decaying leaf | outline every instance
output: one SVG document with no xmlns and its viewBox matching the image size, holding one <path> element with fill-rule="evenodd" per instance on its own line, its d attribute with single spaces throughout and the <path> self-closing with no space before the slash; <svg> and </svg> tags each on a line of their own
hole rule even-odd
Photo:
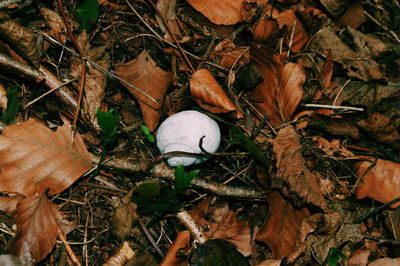
<svg viewBox="0 0 400 266">
<path fill-rule="evenodd" d="M 233 25 L 237 23 L 242 21 L 241 13 L 240 13 L 242 2 L 245 0 L 221 0 L 217 1 L 213 0 L 186 0 L 190 5 L 215 24 L 220 25 Z"/>
<path fill-rule="evenodd" d="M 267 198 L 270 214 L 263 228 L 262 227 L 258 233 L 257 231 L 256 239 L 267 244 L 272 251 L 274 258 L 280 259 L 290 254 L 295 249 L 301 223 L 306 218 L 311 215 L 306 208 L 299 210 L 297 210 L 276 191 L 271 191 L 267 196 Z"/>
<path fill-rule="evenodd" d="M 177 36 L 181 36 L 181 31 L 178 23 L 176 19 L 176 0 L 159 0 L 156 5 L 160 11 L 164 16 L 166 18 L 166 22 L 168 23 L 173 34 Z M 161 16 L 157 15 L 156 17 L 160 30 L 165 34 L 167 31 L 167 29 Z M 167 38 L 170 38 L 168 33 Z"/>
<path fill-rule="evenodd" d="M 226 68 L 230 68 L 235 65 L 240 66 L 247 65 L 250 61 L 250 55 L 248 46 L 243 46 L 237 47 L 230 39 L 225 39 L 215 46 L 214 51 L 209 56 L 220 58 L 219 63 L 222 66 Z"/>
<path fill-rule="evenodd" d="M 115 254 L 112 255 L 103 266 L 121 266 L 126 265 L 127 262 L 135 256 L 136 252 L 132 250 L 133 249 L 129 246 L 128 242 L 124 241 Z"/>
<path fill-rule="evenodd" d="M 18 204 L 17 227 L 16 236 L 11 251 L 15 255 L 26 265 L 32 265 L 37 263 L 47 256 L 48 253 L 50 253 L 54 246 L 58 235 L 57 227 L 58 227 L 54 212 L 57 206 L 50 202 L 45 194 L 36 194 L 36 195 L 24 198 Z"/>
<path fill-rule="evenodd" d="M 184 266 L 188 265 L 187 260 L 181 257 L 177 257 L 177 253 L 181 251 L 182 255 L 183 255 L 185 247 L 189 245 L 190 237 L 190 232 L 188 231 L 180 231 L 168 250 L 166 257 L 163 260 L 159 265 L 162 266 Z"/>
<path fill-rule="evenodd" d="M 33 119 L 27 121 L 6 127 L 0 137 L 0 191 L 5 192 L 14 192 L 28 197 L 37 193 L 42 194 L 49 188 L 49 194 L 59 193 L 67 188 L 86 172 L 92 168 L 91 164 L 92 160 L 79 134 L 75 133 L 74 143 L 72 147 L 72 132 L 70 124 L 64 120 L 64 125 L 60 127 L 54 132 Z"/>
<path fill-rule="evenodd" d="M 126 239 L 131 232 L 133 225 L 137 222 L 138 216 L 136 212 L 137 208 L 136 204 L 131 200 L 132 194 L 133 191 L 130 191 L 127 195 L 122 198 L 121 201 L 115 210 L 110 222 L 113 228 L 113 232 L 116 238 L 121 241 Z"/>
<path fill-rule="evenodd" d="M 196 99 L 200 106 L 212 112 L 217 113 L 235 111 L 237 118 L 243 118 L 243 115 L 231 101 L 225 93 L 221 86 L 219 84 L 214 78 L 212 74 L 206 69 L 200 69 L 195 72 L 192 76 L 190 83 L 190 90 L 192 94 Z"/>
<path fill-rule="evenodd" d="M 368 263 L 368 259 L 372 251 L 363 249 L 359 249 L 354 251 L 353 251 L 351 256 L 348 261 L 349 265 L 367 265 Z"/>
<path fill-rule="evenodd" d="M 376 165 L 372 165 L 372 162 L 368 162 L 366 161 L 355 164 L 355 170 L 357 171 L 357 175 L 362 178 L 360 183 L 357 189 L 357 198 L 362 198 L 369 197 L 383 203 L 386 203 L 399 197 L 400 197 L 400 164 L 389 161 L 388 160 L 378 159 L 376 161 Z M 390 206 L 393 208 L 400 206 L 400 203 L 396 203 Z"/>
<path fill-rule="evenodd" d="M 289 10 L 284 11 L 279 14 L 276 19 L 281 29 L 284 26 L 288 27 L 287 28 L 289 38 L 292 34 L 293 31 L 293 36 L 291 50 L 295 52 L 297 52 L 301 50 L 304 45 L 308 42 L 309 38 L 308 34 L 307 34 L 302 25 L 301 21 L 298 19 L 293 11 L 289 9 Z"/>
<path fill-rule="evenodd" d="M 375 260 L 368 264 L 368 266 L 396 266 L 400 265 L 400 258 L 381 258 L 376 260 Z"/>
<path fill-rule="evenodd" d="M 255 102 L 254 104 L 264 113 L 269 114 L 270 122 L 273 126 L 278 126 L 286 122 L 290 121 L 297 107 L 301 100 L 303 93 L 302 86 L 305 80 L 306 76 L 301 62 L 283 64 L 281 57 L 279 56 L 268 57 L 269 54 L 265 49 L 255 48 L 251 50 L 252 57 L 256 66 L 262 73 L 264 77 L 264 81 L 259 84 L 249 94 Z"/>
<path fill-rule="evenodd" d="M 96 127 L 98 127 L 96 116 L 96 112 L 100 107 L 105 95 L 105 90 L 107 86 L 107 77 L 101 72 L 89 65 L 90 66 L 85 65 L 86 71 L 84 86 L 84 96 L 82 100 L 84 113 L 88 118 L 89 121 Z M 109 55 L 106 50 L 106 46 L 101 46 L 92 48 L 88 40 L 88 36 L 85 30 L 77 37 L 77 42 L 80 43 L 86 57 L 94 62 L 103 68 L 107 70 L 110 68 Z M 70 74 L 74 79 L 80 80 L 82 67 L 81 60 L 74 57 L 71 59 Z M 79 83 L 74 83 L 77 88 Z"/>
<path fill-rule="evenodd" d="M 58 13 L 45 7 L 40 7 L 40 12 L 43 17 L 44 17 L 50 28 L 50 35 L 52 36 L 60 42 L 64 44 L 65 43 L 67 38 L 66 36 L 66 32 L 65 25 L 62 19 L 59 15 Z"/>
<path fill-rule="evenodd" d="M 357 125 L 363 129 L 375 139 L 379 142 L 385 143 L 390 145 L 396 148 L 400 148 L 400 136 L 398 131 L 396 127 L 392 124 L 390 119 L 379 113 L 373 113 L 366 118 L 358 122 L 357 121 Z"/>
<path fill-rule="evenodd" d="M 360 2 L 356 2 L 350 6 L 346 11 L 337 21 L 339 24 L 343 25 L 347 25 L 356 29 L 363 24 L 366 20 L 366 18 L 364 13 L 364 9 L 361 3 Z"/>
<path fill-rule="evenodd" d="M 340 63 L 350 77 L 353 77 L 365 81 L 384 79 L 384 77 L 380 71 L 377 62 L 371 58 L 371 49 L 369 48 L 367 39 L 360 32 L 347 26 L 347 32 L 353 37 L 352 44 L 352 49 L 340 39 L 339 34 L 336 30 L 331 27 L 327 27 L 322 29 L 313 36 L 307 46 L 307 49 L 322 54 L 326 54 L 328 48 L 331 50 L 333 59 L 335 62 Z"/>
<path fill-rule="evenodd" d="M 326 200 L 324 199 L 320 184 L 320 178 L 317 174 L 312 172 L 305 166 L 305 162 L 301 152 L 302 147 L 300 143 L 300 140 L 294 128 L 290 125 L 282 129 L 278 132 L 276 138 L 272 140 L 273 150 L 276 155 L 276 163 L 277 171 L 273 186 L 280 187 L 280 184 L 283 180 L 283 193 L 287 196 L 295 194 L 306 202 L 326 210 L 327 206 Z"/>
<path fill-rule="evenodd" d="M 251 254 L 250 238 L 251 240 L 249 225 L 247 221 L 239 221 L 234 211 L 230 210 L 227 203 L 222 204 L 222 206 L 210 206 L 210 199 L 206 199 L 190 212 L 190 214 L 196 222 L 202 225 L 208 239 L 224 239 L 234 244 L 240 253 L 242 253 L 245 257 Z"/>
<path fill-rule="evenodd" d="M 165 94 L 172 80 L 172 73 L 163 70 L 157 66 L 155 61 L 151 58 L 145 49 L 136 59 L 116 67 L 116 74 L 120 77 L 148 94 L 155 99 L 157 103 L 154 102 L 140 92 L 124 84 L 123 84 L 136 99 L 139 103 L 146 126 L 152 131 L 157 127 L 161 113 L 160 107 L 161 109 Z"/>
<path fill-rule="evenodd" d="M 0 36 L 19 53 L 23 57 L 26 59 L 36 67 L 38 67 L 41 56 L 40 46 L 38 46 L 37 38 L 36 34 L 29 31 L 27 29 L 16 22 L 9 16 L 4 12 L 0 10 Z"/>
</svg>

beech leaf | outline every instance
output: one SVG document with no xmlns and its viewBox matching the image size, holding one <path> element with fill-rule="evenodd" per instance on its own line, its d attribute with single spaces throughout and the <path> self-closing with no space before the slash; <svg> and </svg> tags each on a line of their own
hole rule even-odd
<svg viewBox="0 0 400 266">
<path fill-rule="evenodd" d="M 33 119 L 30 119 L 24 122 L 6 127 L 0 137 L 0 191 L 5 192 L 13 192 L 18 193 L 27 197 L 31 196 L 35 193 L 42 193 L 49 188 L 49 194 L 54 194 L 62 192 L 78 179 L 79 177 L 92 168 L 91 162 L 92 160 L 79 134 L 75 133 L 74 143 L 72 147 L 72 133 L 70 124 L 64 120 L 64 125 L 60 127 L 54 132 Z"/>
<path fill-rule="evenodd" d="M 285 195 L 288 196 L 295 194 L 306 202 L 319 207 L 322 209 L 327 209 L 327 204 L 320 187 L 320 179 L 318 175 L 312 172 L 306 167 L 304 159 L 301 152 L 302 148 L 299 138 L 294 128 L 290 125 L 282 129 L 278 132 L 276 138 L 272 140 L 273 150 L 276 155 L 276 160 L 277 174 L 273 181 L 273 186 L 282 189 Z"/>
<path fill-rule="evenodd" d="M 145 50 L 136 58 L 136 59 L 116 67 L 115 72 L 118 76 L 133 85 L 139 88 L 158 102 L 156 103 L 152 101 L 141 92 L 130 87 L 125 84 L 121 84 L 127 88 L 132 95 L 136 98 L 139 103 L 146 126 L 152 131 L 157 127 L 161 113 L 161 108 L 167 89 L 172 81 L 172 73 L 164 71 L 156 65 L 156 63 Z"/>
<path fill-rule="evenodd" d="M 357 163 L 355 167 L 358 176 L 362 177 L 360 184 L 357 188 L 357 192 L 356 194 L 358 199 L 368 197 L 372 198 L 380 202 L 385 203 L 400 197 L 400 164 L 389 161 L 388 160 L 378 159 L 374 165 L 370 162 L 365 161 L 360 163 Z M 400 206 L 400 202 L 394 204 L 390 206 L 393 208 Z"/>
<path fill-rule="evenodd" d="M 13 254 L 17 256 L 25 265 L 30 265 L 38 263 L 50 253 L 54 246 L 58 235 L 57 228 L 57 223 L 54 212 L 56 208 L 56 205 L 49 201 L 46 194 L 39 194 L 22 199 L 18 204 L 17 227 L 16 236 L 11 250 Z"/>
<path fill-rule="evenodd" d="M 220 25 L 233 25 L 239 22 L 242 22 L 241 12 L 241 7 L 243 0 L 221 0 L 217 1 L 213 0 L 187 0 L 188 3 L 195 9 L 215 24 Z"/>
<path fill-rule="evenodd" d="M 308 42 L 309 38 L 308 34 L 306 32 L 302 26 L 302 24 L 293 11 L 289 9 L 280 13 L 277 18 L 277 21 L 281 28 L 285 25 L 287 27 L 288 35 L 291 36 L 294 29 L 291 49 L 292 51 L 297 52 L 301 50 L 304 45 Z"/>
<path fill-rule="evenodd" d="M 196 97 L 196 100 L 201 107 L 211 112 L 216 113 L 223 113 L 232 111 L 236 111 L 236 118 L 243 118 L 243 115 L 231 101 L 225 93 L 223 89 L 219 83 L 215 79 L 211 73 L 206 69 L 200 69 L 193 74 L 190 83 L 190 90 L 193 96 Z"/>
<path fill-rule="evenodd" d="M 290 254 L 296 248 L 296 242 L 302 222 L 306 218 L 311 215 L 306 208 L 299 210 L 297 210 L 276 191 L 273 191 L 267 195 L 268 205 L 270 210 L 270 214 L 263 228 L 261 228 L 256 235 L 256 239 L 267 244 L 271 249 L 275 259 L 280 259 Z"/>
<path fill-rule="evenodd" d="M 282 60 L 280 56 L 275 56 L 271 58 L 266 56 L 270 53 L 263 51 L 266 49 L 254 48 L 252 50 L 252 55 L 256 66 L 262 73 L 264 77 L 264 81 L 257 85 L 249 94 L 255 102 L 254 104 L 263 112 L 269 115 L 270 123 L 274 126 L 278 126 L 291 120 L 294 113 L 301 100 L 303 93 L 302 86 L 306 77 L 301 61 L 298 63 L 291 63 L 283 64 Z"/>
</svg>

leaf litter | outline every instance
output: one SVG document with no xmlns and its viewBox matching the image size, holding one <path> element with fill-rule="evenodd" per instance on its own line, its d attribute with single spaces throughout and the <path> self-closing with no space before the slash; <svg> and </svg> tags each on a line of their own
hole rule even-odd
<svg viewBox="0 0 400 266">
<path fill-rule="evenodd" d="M 0 12 L 1 53 L 8 56 L 1 59 L 1 103 L 0 167 L 1 253 L 14 255 L 25 264 L 52 264 L 67 260 L 76 263 L 130 265 L 186 265 L 197 263 L 216 265 L 217 260 L 234 265 L 324 264 L 337 265 L 387 265 L 398 262 L 398 231 L 399 135 L 398 89 L 399 41 L 395 10 L 399 8 L 397 1 L 349 2 L 336 0 L 312 1 L 267 0 L 203 1 L 144 1 L 128 2 L 112 1 L 82 1 L 75 6 L 65 1 L 56 6 L 42 1 L 9 6 Z M 160 122 L 173 113 L 188 109 L 200 110 L 218 121 L 222 134 L 221 148 L 207 162 L 187 169 L 172 169 L 162 162 L 152 138 Z M 83 64 L 86 72 L 83 103 L 80 121 L 75 129 L 69 125 L 77 104 L 75 80 L 80 79 Z M 74 42 L 83 47 L 85 58 L 73 56 Z M 11 74 L 9 57 L 21 63 Z M 72 32 L 66 32 L 65 19 L 70 21 Z M 35 15 L 25 18 L 20 14 L 27 11 Z M 92 165 L 93 158 L 98 158 L 98 165 Z"/>
</svg>

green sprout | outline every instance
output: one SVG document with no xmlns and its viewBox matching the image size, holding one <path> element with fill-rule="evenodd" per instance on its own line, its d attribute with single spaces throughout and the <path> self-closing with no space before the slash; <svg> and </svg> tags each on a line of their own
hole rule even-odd
<svg viewBox="0 0 400 266">
<path fill-rule="evenodd" d="M 144 125 L 141 125 L 141 129 L 142 133 L 146 136 L 147 140 L 151 143 L 154 143 L 155 142 L 155 138 L 154 137 L 151 133 L 149 129 Z"/>
</svg>

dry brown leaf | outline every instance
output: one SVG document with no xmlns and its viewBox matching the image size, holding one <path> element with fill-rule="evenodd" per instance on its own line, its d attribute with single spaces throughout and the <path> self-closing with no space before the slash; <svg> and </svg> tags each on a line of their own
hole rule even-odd
<svg viewBox="0 0 400 266">
<path fill-rule="evenodd" d="M 225 39 L 216 45 L 213 52 L 209 56 L 214 56 L 220 58 L 219 65 L 220 65 L 226 68 L 230 68 L 235 65 L 240 66 L 247 65 L 250 61 L 250 55 L 248 46 L 243 46 L 237 47 L 230 39 Z"/>
<path fill-rule="evenodd" d="M 204 232 L 208 239 L 223 239 L 228 241 L 235 245 L 240 253 L 246 257 L 251 255 L 251 249 L 250 240 L 251 238 L 249 225 L 247 221 L 239 221 L 234 211 L 230 210 L 226 202 L 221 205 L 223 206 L 210 206 L 210 199 L 206 199 L 190 212 L 190 214 L 194 220 L 205 228 Z"/>
<path fill-rule="evenodd" d="M 400 258 L 383 258 L 375 260 L 368 264 L 368 266 L 400 266 Z"/>
<path fill-rule="evenodd" d="M 136 99 L 139 103 L 146 126 L 152 131 L 157 127 L 161 113 L 161 109 L 165 94 L 172 80 L 172 73 L 163 70 L 157 66 L 155 61 L 150 56 L 145 49 L 137 58 L 127 63 L 118 65 L 115 70 L 115 73 L 120 77 L 148 94 L 157 101 L 157 104 L 140 92 L 124 84 L 123 84 Z"/>
<path fill-rule="evenodd" d="M 347 44 L 349 41 L 353 44 L 351 48 L 342 41 L 338 36 L 336 30 L 330 27 L 326 27 L 317 32 L 311 39 L 307 46 L 307 49 L 320 54 L 326 54 L 329 48 L 332 52 L 332 56 L 334 61 L 342 65 L 342 66 L 347 72 L 349 76 L 365 81 L 380 79 L 385 78 L 380 71 L 377 62 L 371 59 L 371 50 L 368 45 L 368 43 L 364 35 L 351 27 L 347 27 L 347 31 L 353 38 L 353 40 L 347 40 Z"/>
<path fill-rule="evenodd" d="M 277 183 L 272 186 L 279 187 L 283 180 L 283 186 L 288 186 L 283 188 L 283 193 L 288 196 L 295 194 L 306 202 L 319 207 L 324 210 L 327 209 L 327 204 L 322 191 L 320 182 L 320 178 L 317 174 L 310 171 L 305 165 L 305 161 L 301 152 L 302 147 L 300 143 L 300 139 L 296 133 L 295 129 L 290 125 L 282 129 L 278 132 L 276 138 L 272 140 L 273 146 L 273 150 L 276 155 L 276 161 L 277 173 L 274 182 Z"/>
<path fill-rule="evenodd" d="M 0 197 L 0 210 L 7 214 L 9 216 L 13 216 L 16 214 L 17 210 L 17 205 L 21 199 L 21 198 L 2 197 Z"/>
<path fill-rule="evenodd" d="M 299 210 L 297 210 L 276 191 L 272 191 L 271 193 L 267 194 L 267 198 L 270 214 L 264 226 L 256 235 L 256 239 L 267 244 L 271 249 L 275 259 L 280 259 L 290 254 L 295 248 L 297 239 L 299 234 L 299 230 L 303 220 L 311 215 L 306 208 Z"/>
<path fill-rule="evenodd" d="M 136 252 L 132 250 L 127 241 L 124 241 L 118 249 L 115 254 L 114 254 L 101 266 L 122 266 L 124 265 L 135 256 Z"/>
<path fill-rule="evenodd" d="M 349 257 L 348 264 L 350 266 L 366 266 L 368 263 L 368 259 L 372 251 L 363 249 L 359 249 L 354 251 L 353 251 L 350 258 Z"/>
<path fill-rule="evenodd" d="M 92 168 L 91 164 L 92 160 L 79 134 L 76 133 L 73 147 L 71 146 L 72 138 L 72 132 L 70 124 L 64 120 L 64 125 L 60 127 L 54 132 L 33 119 L 6 127 L 0 137 L 0 191 L 5 192 L 13 192 L 18 193 L 27 197 L 31 196 L 35 193 L 43 193 L 49 188 L 49 194 L 59 193 L 67 188 L 86 172 Z"/>
<path fill-rule="evenodd" d="M 178 251 L 179 252 L 185 249 L 185 247 L 189 245 L 190 237 L 190 232 L 188 231 L 180 231 L 168 250 L 167 254 L 160 264 L 158 265 L 163 266 L 184 266 L 188 265 L 188 262 L 184 258 L 176 256 Z"/>
<path fill-rule="evenodd" d="M 347 25 L 352 27 L 356 29 L 363 24 L 366 20 L 365 14 L 364 13 L 364 9 L 361 3 L 357 2 L 356 2 L 348 8 L 344 14 L 337 20 L 338 23 L 342 25 Z"/>
<path fill-rule="evenodd" d="M 138 216 L 136 212 L 137 206 L 131 199 L 133 191 L 132 189 L 128 194 L 121 198 L 121 201 L 117 207 L 114 211 L 113 215 L 110 220 L 111 225 L 113 229 L 113 233 L 117 240 L 124 241 L 130 234 L 132 230 L 132 226 L 137 222 Z"/>
<path fill-rule="evenodd" d="M 375 139 L 379 142 L 385 143 L 391 145 L 396 148 L 400 148 L 400 136 L 398 131 L 396 127 L 392 124 L 390 119 L 379 113 L 373 113 L 366 118 L 358 122 L 357 121 L 357 125 L 363 129 L 371 135 Z"/>
<path fill-rule="evenodd" d="M 107 85 L 107 78 L 103 73 L 89 65 L 90 66 L 85 65 L 86 71 L 84 86 L 84 96 L 82 100 L 84 113 L 88 118 L 88 119 L 95 127 L 99 128 L 96 116 L 97 109 L 99 109 L 104 98 Z M 108 52 L 106 50 L 106 46 L 101 46 L 92 48 L 88 40 L 88 36 L 84 30 L 77 38 L 77 42 L 80 43 L 86 57 L 100 66 L 104 69 L 108 70 L 110 67 L 110 61 Z M 82 66 L 80 58 L 71 57 L 70 74 L 74 79 L 80 80 Z M 78 88 L 78 83 L 74 83 L 75 87 Z"/>
<path fill-rule="evenodd" d="M 282 261 L 283 260 L 267 260 L 265 261 L 264 261 L 256 265 L 257 266 L 280 266 Z"/>
<path fill-rule="evenodd" d="M 269 53 L 264 49 L 254 48 L 251 52 L 256 66 L 262 73 L 265 80 L 255 87 L 249 94 L 255 102 L 254 104 L 264 113 L 269 114 L 270 122 L 274 127 L 290 121 L 297 107 L 301 100 L 303 93 L 302 86 L 305 80 L 306 76 L 301 62 L 297 63 L 291 63 L 283 64 L 281 57 L 275 56 L 272 58 L 268 57 Z"/>
<path fill-rule="evenodd" d="M 217 0 L 219 1 L 211 0 L 187 0 L 188 3 L 199 12 L 206 17 L 212 22 L 218 25 L 233 25 L 239 22 L 242 22 L 241 12 L 241 7 L 243 0 Z"/>
<path fill-rule="evenodd" d="M 65 25 L 62 19 L 59 15 L 58 13 L 45 7 L 40 7 L 40 12 L 42 16 L 43 16 L 50 28 L 50 35 L 63 44 L 65 44 L 67 38 L 65 33 L 66 33 Z"/>
<path fill-rule="evenodd" d="M 289 39 L 291 36 L 294 29 L 291 50 L 295 52 L 299 52 L 302 48 L 308 41 L 309 40 L 309 36 L 308 35 L 304 29 L 300 20 L 298 19 L 293 11 L 289 9 L 280 13 L 276 19 L 280 27 L 286 26 L 287 28 Z"/>
<path fill-rule="evenodd" d="M 18 203 L 17 228 L 17 232 L 12 246 L 11 253 L 15 255 L 26 265 L 32 265 L 37 263 L 47 256 L 48 253 L 50 253 L 54 246 L 58 235 L 57 226 L 57 222 L 54 213 L 56 206 L 48 200 L 46 194 L 36 194 L 36 195 L 24 198 Z"/>
<path fill-rule="evenodd" d="M 338 118 L 320 114 L 314 113 L 308 116 L 309 125 L 320 130 L 323 130 L 335 136 L 349 136 L 354 139 L 357 140 L 361 138 L 361 134 L 359 130 L 354 123 L 352 119 L 347 118 L 339 117 Z"/>
<path fill-rule="evenodd" d="M 196 100 L 201 107 L 215 113 L 223 113 L 232 111 L 236 111 L 236 118 L 243 118 L 243 115 L 231 101 L 225 93 L 223 89 L 210 72 L 206 69 L 200 69 L 195 72 L 192 76 L 190 83 L 190 90 L 193 96 L 196 97 Z"/>
<path fill-rule="evenodd" d="M 177 36 L 181 36 L 181 31 L 178 23 L 176 19 L 176 0 L 158 0 L 156 5 L 161 13 L 163 14 L 172 31 L 173 34 Z M 160 29 L 164 34 L 167 33 L 167 30 L 163 20 L 161 16 L 157 15 L 156 18 L 158 25 Z M 167 39 L 172 38 L 168 35 L 170 34 L 165 34 Z"/>
<path fill-rule="evenodd" d="M 400 164 L 396 163 L 386 160 L 378 159 L 375 166 L 371 165 L 373 163 L 365 161 L 358 163 L 354 166 L 358 176 L 362 178 L 357 190 L 356 194 L 358 199 L 368 197 L 372 198 L 380 202 L 385 203 L 400 197 Z M 400 202 L 394 204 L 390 206 L 393 208 L 400 206 Z M 367 169 L 371 167 L 373 169 Z"/>
<path fill-rule="evenodd" d="M 0 36 L 22 56 L 26 59 L 36 67 L 38 68 L 41 57 L 41 48 L 38 44 L 37 38 L 36 34 L 29 31 L 27 29 L 16 22 L 9 16 L 4 12 L 0 10 Z"/>
</svg>

